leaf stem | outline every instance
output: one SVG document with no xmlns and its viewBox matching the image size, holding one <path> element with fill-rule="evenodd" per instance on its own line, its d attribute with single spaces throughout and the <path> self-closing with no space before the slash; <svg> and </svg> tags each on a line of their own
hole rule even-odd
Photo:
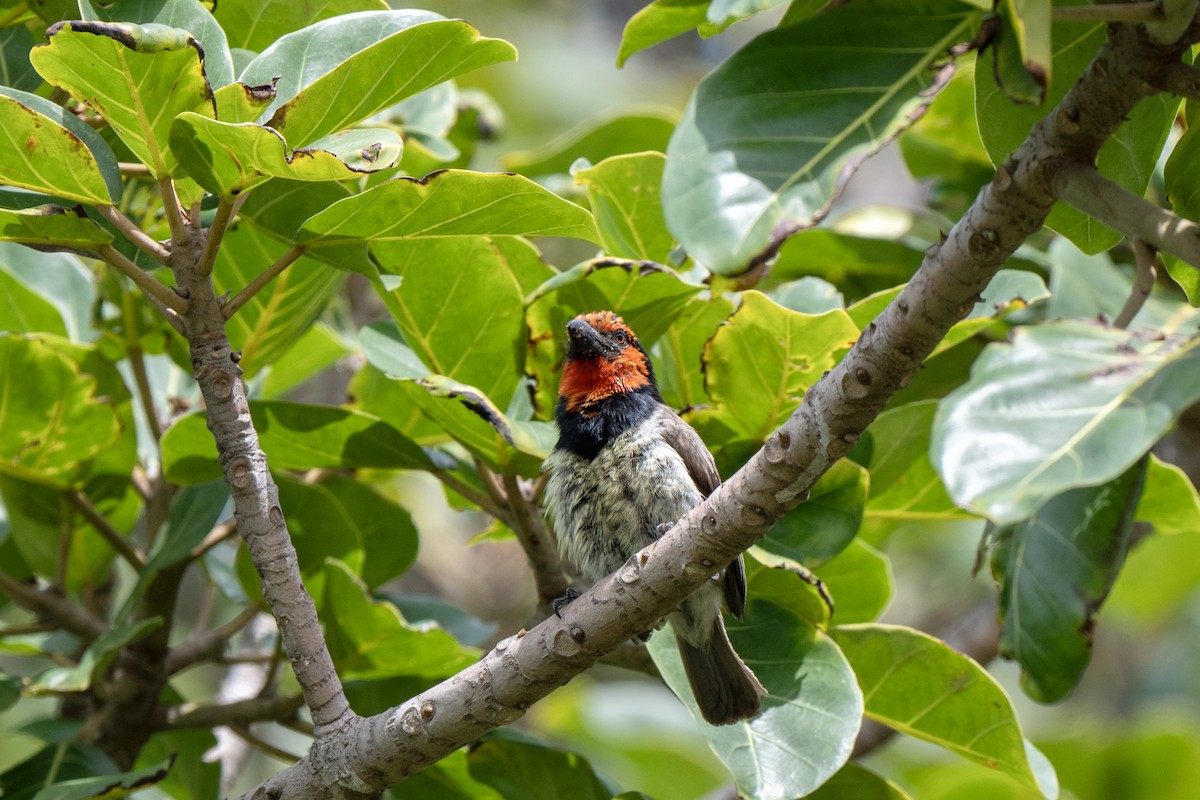
<svg viewBox="0 0 1200 800">
<path fill-rule="evenodd" d="M 196 266 L 197 275 L 205 276 L 211 275 L 217 254 L 226 231 L 235 213 L 235 209 L 242 203 L 242 197 L 231 201 L 224 198 L 220 199 L 215 217 L 208 231 L 206 243 L 201 257 Z"/>
<path fill-rule="evenodd" d="M 234 297 L 224 305 L 223 311 L 226 319 L 230 318 L 247 302 L 300 257 L 304 252 L 301 246 L 294 245 L 254 279 Z"/>
<path fill-rule="evenodd" d="M 84 492 L 78 489 L 72 489 L 66 492 L 67 500 L 97 531 L 114 550 L 137 571 L 146 566 L 146 556 L 130 542 L 128 538 L 115 528 L 112 524 L 94 505 Z"/>
<path fill-rule="evenodd" d="M 98 206 L 98 211 L 131 242 L 141 250 L 163 265 L 168 265 L 169 253 L 166 248 L 146 234 L 140 227 L 114 206 L 110 205 Z"/>
<path fill-rule="evenodd" d="M 139 162 L 119 162 L 118 166 L 121 174 L 130 177 L 151 177 L 151 172 L 147 166 Z"/>
<path fill-rule="evenodd" d="M 36 587 L 15 579 L 3 571 L 0 571 L 0 590 L 17 604 L 42 616 L 52 619 L 62 627 L 88 641 L 92 641 L 107 632 L 108 628 L 107 624 L 70 600 L 58 593 Z"/>
<path fill-rule="evenodd" d="M 1136 269 L 1134 283 L 1130 294 L 1123 308 L 1112 324 L 1115 328 L 1125 329 L 1141 309 L 1151 292 L 1157 276 L 1156 267 L 1157 252 L 1142 240 L 1134 240 L 1133 245 Z"/>
<path fill-rule="evenodd" d="M 471 502 L 479 506 L 483 511 L 509 525 L 510 514 L 507 509 L 495 503 L 493 499 L 449 473 L 441 470 L 434 470 L 433 475 L 447 487 Z"/>
<path fill-rule="evenodd" d="M 172 289 L 151 276 L 121 253 L 110 244 L 104 244 L 99 249 L 100 255 L 110 264 L 126 275 L 147 294 L 161 302 L 165 306 L 179 314 L 186 314 L 188 309 L 188 301 L 176 294 Z"/>
<path fill-rule="evenodd" d="M 176 248 L 180 248 L 187 244 L 188 239 L 178 198 L 173 183 L 168 175 L 158 180 L 160 191 L 163 201 L 165 215 L 172 234 L 172 243 Z"/>
</svg>

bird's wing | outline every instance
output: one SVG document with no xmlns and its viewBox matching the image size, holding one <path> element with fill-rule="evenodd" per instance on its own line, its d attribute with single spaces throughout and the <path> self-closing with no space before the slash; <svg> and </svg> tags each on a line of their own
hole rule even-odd
<svg viewBox="0 0 1200 800">
<path fill-rule="evenodd" d="M 697 433 L 669 407 L 663 406 L 660 410 L 661 433 L 664 439 L 681 457 L 693 481 L 706 499 L 720 484 L 720 477 L 711 454 Z M 728 612 L 739 619 L 743 619 L 746 599 L 746 585 L 743 559 L 740 554 L 726 569 L 722 577 L 722 589 Z"/>
</svg>

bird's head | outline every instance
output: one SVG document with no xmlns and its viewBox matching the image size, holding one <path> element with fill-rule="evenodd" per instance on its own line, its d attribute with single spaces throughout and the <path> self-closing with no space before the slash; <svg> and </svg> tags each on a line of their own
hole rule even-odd
<svg viewBox="0 0 1200 800">
<path fill-rule="evenodd" d="M 558 393 L 568 411 L 586 411 L 594 409 L 610 398 L 633 392 L 647 392 L 657 398 L 657 390 L 650 360 L 633 332 L 618 315 L 610 311 L 598 311 L 582 314 L 567 324 L 566 359 Z"/>
</svg>

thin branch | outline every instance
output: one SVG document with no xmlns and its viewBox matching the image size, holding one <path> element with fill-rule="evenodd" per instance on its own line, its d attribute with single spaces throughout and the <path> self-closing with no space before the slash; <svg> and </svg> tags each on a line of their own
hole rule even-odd
<svg viewBox="0 0 1200 800">
<path fill-rule="evenodd" d="M 165 727 L 172 729 L 199 728 L 210 728 L 223 725 L 229 726 L 264 721 L 284 721 L 292 718 L 303 705 L 303 698 L 299 695 L 278 697 L 258 697 L 224 704 L 199 706 L 191 705 L 177 706 L 167 710 Z"/>
<path fill-rule="evenodd" d="M 1063 165 L 1054 176 L 1053 189 L 1059 199 L 1105 224 L 1136 240 L 1142 241 L 1158 250 L 1174 255 L 1200 269 L 1200 226 L 1152 203 L 1102 176 L 1095 168 L 1083 163 L 1069 163 Z"/>
<path fill-rule="evenodd" d="M 1143 2 L 1121 3 L 1106 3 L 1091 5 L 1056 7 L 1051 10 L 1051 22 L 1077 22 L 1140 23 L 1165 19 L 1160 0 L 1148 0 Z"/>
<path fill-rule="evenodd" d="M 434 470 L 432 474 L 447 487 L 469 501 L 479 506 L 483 511 L 507 524 L 511 516 L 507 509 L 496 504 L 492 498 L 480 492 L 473 487 L 460 480 L 452 474 L 441 470 Z"/>
<path fill-rule="evenodd" d="M 255 604 L 243 610 L 236 616 L 225 624 L 204 633 L 192 636 L 172 650 L 167 660 L 167 670 L 169 674 L 174 674 L 198 662 L 215 658 L 221 655 L 228 641 L 262 612 L 261 606 Z"/>
<path fill-rule="evenodd" d="M 113 549 L 119 555 L 137 571 L 146 565 L 146 556 L 130 542 L 128 538 L 115 528 L 111 523 L 93 504 L 83 491 L 71 488 L 65 495 L 68 501 L 97 531 Z"/>
<path fill-rule="evenodd" d="M 211 274 L 215 263 L 216 257 L 225 233 L 234 215 L 234 203 L 222 197 L 219 202 L 214 220 L 209 228 L 203 252 L 196 266 L 197 274 L 207 276 Z"/>
<path fill-rule="evenodd" d="M 514 475 L 504 475 L 503 480 L 504 489 L 511 511 L 511 526 L 525 551 L 529 563 L 534 575 L 540 603 L 545 606 L 565 594 L 568 584 L 553 538 L 547 529 L 536 506 L 531 503 L 528 488 L 521 479 Z"/>
<path fill-rule="evenodd" d="M 300 761 L 301 757 L 277 747 L 255 735 L 246 727 L 238 725 L 229 725 L 228 728 L 240 738 L 280 760 L 294 764 Z"/>
<path fill-rule="evenodd" d="M 41 618 L 52 620 L 60 627 L 73 633 L 88 641 L 94 640 L 108 631 L 108 626 L 104 621 L 94 616 L 62 595 L 47 589 L 41 589 L 15 579 L 4 572 L 0 572 L 0 590 L 17 604 L 35 613 Z"/>
<path fill-rule="evenodd" d="M 162 197 L 165 215 L 172 234 L 172 243 L 175 248 L 180 248 L 188 243 L 188 238 L 184 223 L 182 212 L 175 189 L 170 177 L 163 177 L 158 180 L 159 189 Z"/>
<path fill-rule="evenodd" d="M 144 360 L 144 354 L 140 347 L 131 347 L 127 349 L 129 361 L 145 416 L 152 435 L 156 443 L 160 441 L 163 433 L 162 423 L 155 405 Z"/>
<path fill-rule="evenodd" d="M 57 559 L 54 584 L 59 587 L 67 587 L 70 555 L 74 538 L 73 517 L 67 510 L 68 500 L 64 497 L 60 497 L 59 503 L 60 511 L 59 516 L 60 524 Z"/>
<path fill-rule="evenodd" d="M 293 246 L 271 265 L 262 272 L 235 296 L 224 305 L 223 311 L 225 319 L 229 319 L 247 302 L 300 257 L 303 253 L 303 249 L 299 246 Z"/>
<path fill-rule="evenodd" d="M 145 165 L 139 162 L 119 162 L 118 166 L 121 174 L 130 177 L 150 177 L 152 174 L 149 168 Z"/>
<path fill-rule="evenodd" d="M 1156 267 L 1157 254 L 1152 247 L 1139 240 L 1135 240 L 1133 244 L 1136 271 L 1132 290 L 1122 310 L 1113 322 L 1114 327 L 1122 329 L 1126 328 L 1141 309 L 1151 293 L 1157 276 Z"/>
<path fill-rule="evenodd" d="M 97 208 L 100 213 L 130 241 L 148 255 L 163 265 L 168 264 L 169 254 L 166 248 L 149 236 L 135 223 L 114 206 L 110 205 L 104 205 Z"/>
<path fill-rule="evenodd" d="M 1172 62 L 1155 77 L 1153 84 L 1160 90 L 1191 100 L 1200 99 L 1200 70 L 1193 66 L 1182 62 Z"/>
<path fill-rule="evenodd" d="M 99 252 L 106 262 L 113 266 L 126 275 L 148 295 L 179 314 L 186 314 L 188 309 L 188 301 L 177 294 L 172 289 L 151 276 L 118 251 L 110 244 L 106 244 L 99 247 Z"/>
<path fill-rule="evenodd" d="M 189 558 L 193 560 L 201 558 L 204 554 L 217 545 L 237 535 L 236 522 L 234 518 L 229 518 L 215 525 L 211 532 L 189 553 Z"/>
</svg>

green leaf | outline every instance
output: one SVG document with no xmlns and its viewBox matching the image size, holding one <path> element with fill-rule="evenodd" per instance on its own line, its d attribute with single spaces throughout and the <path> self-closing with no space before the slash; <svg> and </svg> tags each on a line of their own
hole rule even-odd
<svg viewBox="0 0 1200 800">
<path fill-rule="evenodd" d="M 263 450 L 269 454 L 271 468 L 279 470 L 306 470 L 316 468 L 347 469 L 369 468 L 390 469 L 428 469 L 429 463 L 423 451 L 401 433 L 372 415 L 334 407 L 275 401 L 250 403 L 250 408 Z M 214 443 L 201 412 L 180 418 L 165 432 L 161 443 L 164 472 L 171 482 L 188 485 L 219 479 L 222 475 Z"/>
<path fill-rule="evenodd" d="M 541 800 L 611 800 L 613 793 L 601 780 L 586 759 L 576 754 L 536 743 L 497 736 L 490 736 L 469 750 L 466 767 L 473 779 L 496 790 L 505 798 L 537 798 Z"/>
<path fill-rule="evenodd" d="M 1105 24 L 1101 23 L 1055 23 L 1053 27 L 1054 48 L 1051 80 L 1042 106 L 1014 105 L 996 83 L 993 69 L 976 69 L 976 112 L 983 143 L 994 164 L 1000 164 L 1023 142 L 1034 124 L 1044 116 L 1046 108 L 1053 107 L 1080 76 L 1106 38 Z M 1140 196 L 1145 192 L 1179 104 L 1179 98 L 1161 92 L 1137 104 L 1123 125 L 1101 148 L 1095 164 L 1102 175 Z M 1122 235 L 1074 209 L 1058 202 L 1045 223 L 1087 253 L 1097 253 L 1110 248 L 1122 239 Z M 1071 5 L 1081 4 L 1082 0 L 1072 0 Z"/>
<path fill-rule="evenodd" d="M 117 657 L 124 646 L 143 637 L 163 624 L 162 618 L 153 617 L 133 623 L 112 628 L 89 645 L 76 665 L 71 667 L 53 667 L 37 676 L 26 688 L 27 693 L 35 695 L 84 691 L 90 687 L 96 675 L 109 667 Z"/>
<path fill-rule="evenodd" d="M 297 235 L 297 243 L 307 247 L 320 247 L 357 241 L 392 241 L 407 238 L 429 238 L 470 235 L 491 236 L 564 236 L 598 242 L 591 214 L 521 176 L 446 169 L 417 180 L 410 178 L 397 178 L 341 201 L 306 221 Z"/>
<path fill-rule="evenodd" d="M 796 313 L 779 306 L 757 291 L 748 291 L 743 294 L 741 306 L 717 332 L 706 348 L 703 357 L 708 391 L 715 405 L 694 415 L 695 425 L 711 429 L 721 425 L 740 438 L 761 442 L 791 415 L 810 386 L 835 364 L 835 355 L 850 346 L 858 336 L 859 330 L 844 311 L 837 310 L 814 316 Z"/>
<path fill-rule="evenodd" d="M 400 783 L 390 789 L 389 793 L 394 800 L 427 800 L 434 797 L 440 800 L 504 800 L 504 797 L 485 784 L 479 782 L 469 774 L 467 761 L 469 757 L 467 748 L 462 748 L 415 774 L 406 778 Z"/>
<path fill-rule="evenodd" d="M 1155 533 L 1164 534 L 1190 533 L 1200 530 L 1200 496 L 1187 475 L 1180 467 L 1160 460 L 1151 453 L 1145 488 L 1138 503 L 1134 518 L 1138 521 L 1147 522 L 1152 525 Z"/>
<path fill-rule="evenodd" d="M 335 475 L 314 485 L 276 473 L 281 506 L 286 510 L 289 532 L 296 548 L 300 568 L 307 578 L 323 570 L 327 558 L 338 558 L 372 589 L 398 576 L 411 566 L 417 554 L 417 532 L 407 512 L 360 481 Z M 320 597 L 320 591 L 309 586 L 315 597 Z"/>
<path fill-rule="evenodd" d="M 567 173 L 577 160 L 584 159 L 591 163 L 597 163 L 614 156 L 647 151 L 665 151 L 679 114 L 674 109 L 647 106 L 602 114 L 584 122 L 535 149 L 508 153 L 501 158 L 501 165 L 504 170 L 530 176 Z"/>
<path fill-rule="evenodd" d="M 866 470 L 850 461 L 841 460 L 825 473 L 812 489 L 808 499 L 789 512 L 776 524 L 758 544 L 760 548 L 810 566 L 828 561 L 840 553 L 854 538 L 860 528 L 864 504 L 867 497 L 868 475 Z"/>
<path fill-rule="evenodd" d="M 274 177 L 306 181 L 337 181 L 353 179 L 372 172 L 392 167 L 399 161 L 403 144 L 399 133 L 387 128 L 362 128 L 334 134 L 302 148 L 290 149 L 283 136 L 271 128 L 251 123 L 231 124 L 192 113 L 186 113 L 179 116 L 171 126 L 171 143 L 172 151 L 183 158 L 183 165 L 189 176 L 210 192 L 228 199 Z"/>
<path fill-rule="evenodd" d="M 71 780 L 47 786 L 34 794 L 34 800 L 93 800 L 125 797 L 157 785 L 166 778 L 174 759 L 170 759 L 155 766 L 116 774 L 110 774 L 99 777 Z"/>
<path fill-rule="evenodd" d="M 1010 344 L 991 344 L 975 362 L 969 382 L 946 398 L 937 412 L 931 449 L 932 458 L 951 496 L 959 503 L 1002 524 L 1027 518 L 1050 498 L 1069 488 L 1102 484 L 1122 474 L 1163 435 L 1183 409 L 1200 399 L 1200 338 L 1113 330 L 1085 322 L 1062 321 L 1016 330 Z"/>
<path fill-rule="evenodd" d="M 373 600 L 365 586 L 346 565 L 335 559 L 329 559 L 324 567 L 325 595 L 319 610 L 321 619 L 326 621 L 326 638 L 339 675 L 345 678 L 379 678 L 406 676 L 438 679 L 450 676 L 473 663 L 478 658 L 478 651 L 460 646 L 448 633 L 439 629 L 416 630 L 408 625 L 395 607 L 389 603 Z"/>
<path fill-rule="evenodd" d="M 279 241 L 291 246 L 300 227 L 306 219 L 324 210 L 337 201 L 352 196 L 353 192 L 343 184 L 326 182 L 318 183 L 275 179 L 249 193 L 242 206 L 238 218 L 249 222 Z M 319 248 L 307 254 L 337 268 L 357 272 L 373 280 L 377 272 L 369 260 L 365 242 L 354 242 L 346 245 Z"/>
<path fill-rule="evenodd" d="M 702 36 L 712 36 L 722 28 L 707 23 L 707 16 L 710 0 L 655 0 L 632 16 L 624 29 L 617 59 L 617 66 L 621 67 L 632 54 L 698 27 Z"/>
<path fill-rule="evenodd" d="M 214 93 L 214 100 L 216 107 L 216 118 L 226 123 L 250 123 L 256 121 L 264 112 L 277 95 L 273 85 L 249 86 L 240 82 L 235 82 L 217 89 Z"/>
<path fill-rule="evenodd" d="M 417 406 L 425 416 L 494 470 L 504 474 L 517 474 L 532 476 L 539 474 L 541 463 L 550 453 L 557 437 L 553 423 L 515 420 L 506 415 L 484 394 L 474 387 L 462 384 L 440 375 L 431 375 L 421 379 L 406 379 L 399 382 L 409 400 Z"/>
<path fill-rule="evenodd" d="M 9 334 L 0 336 L 0 473 L 52 486 L 67 487 L 81 481 L 88 463 L 117 442 L 122 425 L 113 399 L 102 396 L 95 377 L 83 371 L 80 364 L 42 340 Z M 29 391 L 29 381 L 36 375 L 38 391 Z"/>
<path fill-rule="evenodd" d="M 1051 38 L 1051 2 L 1047 0 L 1003 0 L 998 5 L 1002 26 L 992 47 L 996 75 L 1005 92 L 1012 102 L 1042 106 L 1053 69 Z"/>
<path fill-rule="evenodd" d="M 66 326 L 66 336 L 75 341 L 94 340 L 92 310 L 95 299 L 95 288 L 92 272 L 81 264 L 81 260 L 72 254 L 38 252 L 16 244 L 0 242 L 0 270 L 8 274 L 58 309 Z"/>
<path fill-rule="evenodd" d="M 304 255 L 247 301 L 225 325 L 231 345 L 242 353 L 240 364 L 249 378 L 278 360 L 309 327 L 329 304 L 345 280 L 347 273 Z M 213 280 L 219 291 L 238 292 L 289 249 L 287 245 L 277 241 L 252 225 L 232 227 L 225 235 L 215 263 Z"/>
<path fill-rule="evenodd" d="M 789 0 L 710 0 L 706 14 L 707 21 L 715 25 L 727 25 L 760 12 L 791 1 Z"/>
<path fill-rule="evenodd" d="M 98 134 L 65 109 L 40 97 L 6 87 L 0 87 L 0 170 L 0 182 L 76 202 L 94 205 L 108 205 L 121 197 L 121 183 L 116 158 Z"/>
<path fill-rule="evenodd" d="M 55 206 L 47 206 L 29 211 L 0 211 L 0 240 L 32 245 L 93 249 L 113 241 L 113 236 L 85 216 L 74 210 L 63 209 Z"/>
<path fill-rule="evenodd" d="M 793 311 L 808 314 L 818 314 L 837 309 L 845 308 L 844 297 L 836 286 L 823 279 L 813 276 L 806 276 L 798 280 L 780 285 L 770 292 L 768 296 L 776 303 Z"/>
<path fill-rule="evenodd" d="M 279 38 L 244 69 L 238 80 L 249 85 L 265 84 L 277 76 L 283 76 L 276 85 L 277 97 L 267 109 L 272 115 L 264 122 L 284 135 L 292 146 L 301 146 L 351 126 L 396 103 L 444 81 L 485 66 L 516 59 L 516 48 L 504 41 L 480 36 L 475 28 L 460 20 L 447 20 L 426 11 L 369 11 L 332 18 Z"/>
<path fill-rule="evenodd" d="M 32 332 L 43 331 L 58 336 L 67 336 L 67 328 L 58 309 L 50 302 L 25 285 L 20 279 L 11 275 L 0 265 L 0 331 Z M 4 218 L 4 212 L 0 212 L 0 221 Z"/>
<path fill-rule="evenodd" d="M 277 366 L 268 372 L 261 386 L 261 398 L 266 399 L 278 399 L 310 378 L 335 365 L 344 357 L 351 353 L 351 349 L 339 334 L 323 323 L 317 322 L 300 334 L 278 359 Z"/>
<path fill-rule="evenodd" d="M 654 348 L 654 365 L 660 391 L 665 401 L 674 408 L 685 408 L 706 404 L 709 399 L 705 390 L 702 363 L 703 350 L 718 328 L 733 313 L 734 305 L 728 298 L 721 296 L 714 297 L 701 295 L 690 300 Z"/>
<path fill-rule="evenodd" d="M 225 31 L 218 23 L 205 5 L 195 0 L 123 0 L 98 9 L 98 18 L 107 21 L 125 21 L 133 23 L 153 23 L 186 31 L 199 42 L 202 49 L 205 76 L 212 87 L 222 87 L 232 83 L 234 79 L 234 67 Z"/>
<path fill-rule="evenodd" d="M 878 624 L 835 627 L 833 637 L 852 666 L 865 698 L 866 716 L 899 731 L 939 745 L 974 762 L 1002 772 L 1032 788 L 1038 787 L 1025 753 L 1025 745 L 1014 710 L 1003 689 L 980 665 L 933 637 L 910 628 Z"/>
<path fill-rule="evenodd" d="M 406 343 L 430 370 L 476 388 L 500 407 L 506 407 L 524 374 L 526 347 L 522 278 L 532 274 L 538 281 L 550 273 L 534 248 L 521 239 L 472 236 L 447 239 L 402 240 L 375 244 L 373 248 L 382 278 L 382 296 Z"/>
<path fill-rule="evenodd" d="M 815 569 L 816 575 L 825 586 L 834 601 L 834 620 L 841 625 L 875 621 L 888 605 L 893 595 L 893 582 L 889 559 L 859 537 L 834 558 Z"/>
<path fill-rule="evenodd" d="M 214 9 L 214 15 L 230 38 L 230 46 L 259 53 L 281 36 L 330 17 L 368 10 L 384 10 L 388 7 L 383 0 L 310 0 L 301 6 L 290 0 L 222 0 Z"/>
<path fill-rule="evenodd" d="M 809 800 L 912 800 L 911 796 L 891 781 L 851 761 L 814 792 L 808 795 Z"/>
<path fill-rule="evenodd" d="M 929 69 L 954 45 L 969 39 L 981 15 L 953 0 L 866 0 L 819 15 L 804 23 L 764 33 L 746 45 L 701 82 L 671 140 L 662 188 L 667 225 L 691 255 L 718 274 L 739 274 L 774 251 L 785 236 L 812 225 L 826 212 L 847 170 L 909 126 L 949 76 Z M 888 42 L 866 56 L 862 42 Z"/>
<path fill-rule="evenodd" d="M 808 794 L 835 773 L 847 760 L 862 719 L 862 699 L 848 662 L 830 638 L 790 606 L 794 595 L 786 587 L 800 588 L 806 597 L 812 586 L 789 570 L 757 569 L 751 575 L 746 622 L 728 621 L 730 637 L 736 649 L 770 693 L 764 699 L 764 712 L 751 721 L 722 727 L 701 726 L 711 748 L 731 771 L 740 794 L 751 797 L 785 800 Z M 699 718 L 672 636 L 659 632 L 651 637 L 648 647 L 665 680 L 682 702 Z"/>
<path fill-rule="evenodd" d="M 1000 588 L 1001 639 L 1000 654 L 1017 661 L 1022 667 L 1022 688 L 1034 699 L 1044 703 L 1060 701 L 1077 683 L 1090 660 L 1094 614 L 1105 598 L 1126 556 L 1135 507 L 1145 481 L 1146 461 L 1142 460 L 1116 479 L 1101 485 L 1069 490 L 1051 499 L 1030 519 L 991 532 L 991 566 Z"/>
<path fill-rule="evenodd" d="M 450 633 L 461 643 L 471 646 L 482 646 L 494 635 L 498 628 L 495 622 L 485 622 L 471 615 L 459 607 L 441 598 L 430 595 L 400 594 L 391 593 L 383 595 L 398 608 L 409 623 L 417 627 L 428 624 L 433 624 Z"/>
<path fill-rule="evenodd" d="M 666 228 L 659 193 L 665 159 L 661 153 L 638 153 L 609 158 L 593 166 L 571 172 L 576 182 L 585 185 L 605 253 L 616 257 L 668 263 L 675 241 Z"/>
<path fill-rule="evenodd" d="M 1200 178 L 1191 167 L 1200 156 L 1200 125 L 1195 124 L 1194 102 L 1187 105 L 1189 126 L 1171 151 L 1163 170 L 1164 188 L 1172 209 L 1178 214 L 1189 220 L 1200 219 Z M 1193 266 L 1169 254 L 1164 254 L 1168 272 L 1185 291 L 1192 306 L 1200 305 L 1200 272 Z"/>
<path fill-rule="evenodd" d="M 853 236 L 821 228 L 801 231 L 790 237 L 782 246 L 778 258 L 760 287 L 767 289 L 808 276 L 819 276 L 838 287 L 850 302 L 909 281 L 924 259 L 923 251 L 893 240 Z"/>
<path fill-rule="evenodd" d="M 0 82 L 3 86 L 22 91 L 33 92 L 41 85 L 42 80 L 30 63 L 28 54 L 36 41 L 26 26 L 16 25 L 0 29 Z"/>
<path fill-rule="evenodd" d="M 212 92 L 204 76 L 199 44 L 185 32 L 152 24 L 141 26 L 125 23 L 69 22 L 52 34 L 49 43 L 33 49 L 30 60 L 46 80 L 89 105 L 106 120 L 129 149 L 158 179 L 172 174 L 178 166 L 168 147 L 168 136 L 172 119 L 187 110 L 207 116 L 215 115 Z"/>
</svg>

